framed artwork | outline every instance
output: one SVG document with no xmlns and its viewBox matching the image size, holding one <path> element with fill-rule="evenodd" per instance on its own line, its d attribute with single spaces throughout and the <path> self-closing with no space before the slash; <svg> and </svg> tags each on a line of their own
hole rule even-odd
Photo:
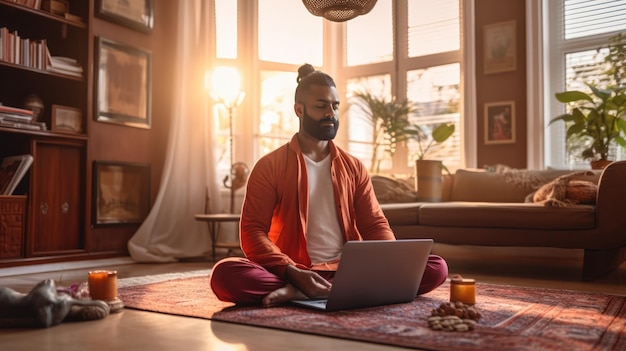
<svg viewBox="0 0 626 351">
<path fill-rule="evenodd" d="M 118 224 L 124 224 L 141 223 L 146 217 L 150 208 L 150 164 L 101 161 L 94 161 L 92 173 L 93 179 L 92 202 L 92 222 L 94 226 Z"/>
<path fill-rule="evenodd" d="M 101 37 L 97 39 L 96 52 L 97 68 L 95 94 L 95 117 L 97 121 L 115 123 L 141 128 L 150 128 L 151 122 L 151 52 L 127 46 Z"/>
<path fill-rule="evenodd" d="M 80 110 L 76 108 L 59 105 L 52 105 L 51 126 L 51 130 L 54 132 L 68 133 L 83 134 L 84 132 L 82 120 L 82 115 Z"/>
<path fill-rule="evenodd" d="M 153 0 L 97 0 L 96 15 L 101 18 L 146 33 L 151 33 L 153 26 Z"/>
<path fill-rule="evenodd" d="M 511 71 L 516 71 L 516 21 L 509 21 L 485 25 L 483 30 L 484 34 L 484 74 L 490 74 Z"/>
<path fill-rule="evenodd" d="M 502 102 L 485 103 L 485 107 L 484 126 L 485 144 L 500 144 L 515 143 L 515 101 L 506 101 Z"/>
</svg>

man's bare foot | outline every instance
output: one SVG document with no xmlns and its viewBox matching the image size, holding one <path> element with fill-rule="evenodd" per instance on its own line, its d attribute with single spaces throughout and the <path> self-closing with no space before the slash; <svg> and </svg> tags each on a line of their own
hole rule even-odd
<svg viewBox="0 0 626 351">
<path fill-rule="evenodd" d="M 299 291 L 296 287 L 291 284 L 288 284 L 284 287 L 276 290 L 268 294 L 262 301 L 264 307 L 273 307 L 280 304 L 287 302 L 293 299 L 305 299 L 306 297 L 303 293 Z"/>
</svg>

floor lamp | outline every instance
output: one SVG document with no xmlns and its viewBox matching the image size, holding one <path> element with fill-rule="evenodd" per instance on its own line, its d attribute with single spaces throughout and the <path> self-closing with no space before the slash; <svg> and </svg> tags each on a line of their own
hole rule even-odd
<svg viewBox="0 0 626 351">
<path fill-rule="evenodd" d="M 234 204 L 235 192 L 244 185 L 247 177 L 248 169 L 244 163 L 240 162 L 234 163 L 233 119 L 234 110 L 240 105 L 245 97 L 245 93 L 240 88 L 240 77 L 238 71 L 232 67 L 216 67 L 212 74 L 210 94 L 213 99 L 227 110 L 229 121 L 229 135 L 230 163 L 231 167 L 230 174 L 226 175 L 223 181 L 224 186 L 230 189 L 230 213 L 234 213 Z"/>
</svg>

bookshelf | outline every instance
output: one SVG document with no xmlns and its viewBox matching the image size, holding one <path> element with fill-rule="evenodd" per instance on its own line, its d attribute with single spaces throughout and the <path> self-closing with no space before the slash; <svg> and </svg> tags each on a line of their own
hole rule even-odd
<svg viewBox="0 0 626 351">
<path fill-rule="evenodd" d="M 89 248 L 87 217 L 89 200 L 88 195 L 88 120 L 92 114 L 91 109 L 92 80 L 90 64 L 93 60 L 90 18 L 93 11 L 93 1 L 68 0 L 70 15 L 56 14 L 43 10 L 43 0 L 0 0 L 0 32 L 2 36 L 0 62 L 0 103 L 7 106 L 22 108 L 30 97 L 36 95 L 43 104 L 43 112 L 37 117 L 37 121 L 46 123 L 46 130 L 30 130 L 0 125 L 0 158 L 22 154 L 31 154 L 35 158 L 30 170 L 13 194 L 17 201 L 25 201 L 22 237 L 16 240 L 14 228 L 10 235 L 0 230 L 0 241 L 21 242 L 21 249 L 0 250 L 0 267 L 15 265 L 16 260 L 38 260 L 88 254 Z M 84 129 L 76 133 L 58 132 L 51 126 L 53 105 L 66 107 L 77 114 Z M 82 70 L 81 74 L 49 70 L 48 51 L 50 56 L 71 58 Z M 19 214 L 11 213 L 12 220 Z M 21 206 L 12 206 L 13 211 Z"/>
</svg>

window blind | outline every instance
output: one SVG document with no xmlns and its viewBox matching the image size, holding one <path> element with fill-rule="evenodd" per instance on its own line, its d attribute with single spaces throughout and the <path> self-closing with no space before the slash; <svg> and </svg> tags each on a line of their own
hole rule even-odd
<svg viewBox="0 0 626 351">
<path fill-rule="evenodd" d="M 626 0 L 564 0 L 564 29 L 565 40 L 618 31 L 626 29 Z"/>
</svg>

